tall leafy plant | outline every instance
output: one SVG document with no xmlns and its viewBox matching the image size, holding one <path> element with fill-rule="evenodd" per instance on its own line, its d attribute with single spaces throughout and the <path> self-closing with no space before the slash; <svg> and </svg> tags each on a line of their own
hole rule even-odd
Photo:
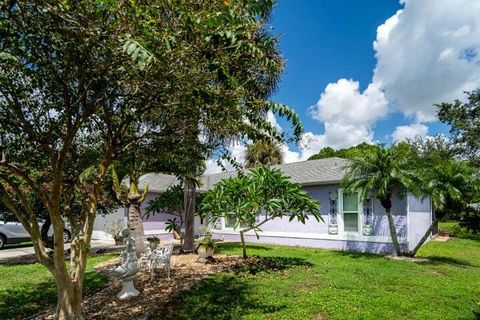
<svg viewBox="0 0 480 320">
<path fill-rule="evenodd" d="M 402 148 L 394 145 L 392 148 L 381 147 L 374 149 L 363 157 L 358 157 L 351 159 L 346 169 L 347 173 L 344 179 L 343 183 L 346 193 L 359 192 L 362 200 L 366 199 L 372 191 L 385 210 L 387 216 L 391 238 L 397 255 L 404 254 L 398 240 L 398 236 L 392 211 L 392 198 L 396 190 L 400 194 L 409 192 L 418 197 L 422 196 L 422 184 L 421 175 L 417 165 L 413 158 L 407 156 Z"/>
<path fill-rule="evenodd" d="M 273 7 L 273 1 L 251 1 L 229 2 L 189 0 L 171 1 L 146 1 L 134 4 L 137 17 L 133 22 L 142 32 L 130 33 L 125 41 L 124 50 L 144 69 L 154 73 L 163 66 L 162 55 L 166 52 L 182 62 L 171 75 L 175 80 L 170 87 L 180 88 L 171 119 L 180 130 L 176 153 L 187 162 L 177 174 L 185 177 L 185 221 L 186 229 L 184 250 L 193 250 L 193 219 L 195 204 L 196 184 L 189 176 L 198 171 L 199 163 L 218 151 L 227 158 L 226 146 L 232 142 L 245 139 L 257 139 L 268 136 L 281 141 L 283 137 L 268 121 L 266 115 L 269 110 L 292 121 L 295 139 L 300 136 L 302 129 L 299 119 L 294 111 L 283 105 L 274 103 L 268 100 L 269 95 L 274 91 L 283 68 L 283 61 L 278 49 L 278 38 L 270 33 L 267 18 Z"/>
<path fill-rule="evenodd" d="M 158 196 L 147 203 L 144 217 L 148 218 L 153 215 L 160 214 L 168 214 L 174 217 L 169 219 L 166 222 L 166 231 L 172 232 L 176 232 L 180 238 L 180 241 L 183 242 L 182 230 L 184 226 L 184 190 L 182 185 L 179 184 L 174 186 L 170 187 Z M 195 202 L 197 207 L 197 209 L 203 196 L 199 193 L 197 193 Z"/>
<path fill-rule="evenodd" d="M 215 223 L 218 219 L 223 218 L 227 221 L 235 221 L 233 229 L 239 229 L 240 236 L 243 248 L 243 258 L 247 257 L 245 238 L 245 233 L 252 231 L 259 237 L 261 230 L 261 226 L 271 220 L 284 217 L 291 221 L 296 219 L 304 224 L 311 216 L 318 221 L 323 221 L 320 212 L 320 203 L 311 197 L 307 192 L 303 191 L 301 185 L 290 182 L 289 178 L 283 175 L 280 170 L 267 167 L 259 167 L 251 170 L 248 174 L 220 181 L 214 188 L 207 192 L 200 207 L 202 215 L 208 218 L 211 223 Z"/>
<path fill-rule="evenodd" d="M 139 69 L 118 47 L 118 38 L 132 27 L 123 22 L 133 20 L 116 1 L 98 2 L 84 0 L 55 2 L 41 1 L 10 1 L 0 3 L 0 150 L 0 200 L 19 220 L 31 236 L 37 260 L 47 268 L 55 280 L 57 289 L 57 319 L 82 319 L 81 306 L 85 273 L 95 218 L 103 196 L 102 192 L 111 164 L 123 153 L 135 149 L 146 132 L 158 132 L 159 126 L 139 125 L 152 110 L 169 105 L 164 101 L 172 98 L 150 89 L 165 77 L 152 81 L 150 75 Z M 36 218 L 42 212 L 46 212 L 51 222 L 54 236 L 53 254 L 47 253 Z M 65 257 L 63 237 L 64 219 L 70 222 L 73 238 L 69 257 Z M 35 201 L 39 202 L 43 210 L 37 210 Z M 145 131 L 137 132 L 137 127 L 143 127 Z"/>
</svg>

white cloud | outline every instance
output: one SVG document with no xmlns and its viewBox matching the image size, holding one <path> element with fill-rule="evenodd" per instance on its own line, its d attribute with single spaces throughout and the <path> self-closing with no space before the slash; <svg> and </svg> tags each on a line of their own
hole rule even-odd
<svg viewBox="0 0 480 320">
<path fill-rule="evenodd" d="M 231 157 L 237 160 L 237 162 L 243 165 L 246 159 L 245 157 L 246 145 L 242 143 L 233 143 L 228 149 L 231 155 Z M 206 162 L 206 169 L 205 173 L 208 174 L 217 173 L 222 172 L 222 167 L 218 165 L 217 161 L 213 159 L 208 159 Z M 235 169 L 227 160 L 222 160 L 222 164 L 226 170 L 231 171 Z"/>
<path fill-rule="evenodd" d="M 416 120 L 421 122 L 434 120 L 437 113 L 433 104 L 464 98 L 463 92 L 471 90 L 480 86 L 480 20 L 480 0 L 404 0 L 405 7 L 378 27 L 376 40 L 373 45 L 376 52 L 377 63 L 374 73 L 373 82 L 383 89 L 391 105 L 408 116 L 415 116 Z"/>
<path fill-rule="evenodd" d="M 281 145 L 286 163 L 304 160 L 324 147 L 343 148 L 365 142 L 374 142 L 374 131 L 375 123 L 393 111 L 401 111 L 404 115 L 414 117 L 414 124 L 396 127 L 391 136 L 394 141 L 400 141 L 417 136 L 426 137 L 429 128 L 421 122 L 434 121 L 436 112 L 433 104 L 464 98 L 464 92 L 480 87 L 480 0 L 400 0 L 404 7 L 378 27 L 376 39 L 373 45 L 377 62 L 372 80 L 365 91 L 360 92 L 358 81 L 343 79 L 327 85 L 316 105 L 310 109 L 310 115 L 321 123 L 325 129 L 323 135 L 307 131 L 302 137 L 299 150 L 295 152 L 285 145 Z M 236 146 L 231 150 L 232 154 L 243 163 L 245 146 Z M 268 119 L 272 124 L 281 130 L 273 114 L 269 112 Z M 211 159 L 210 170 L 220 170 Z"/>
<path fill-rule="evenodd" d="M 316 152 L 323 147 L 328 146 L 335 148 L 341 148 L 350 146 L 365 142 L 372 142 L 373 138 L 373 127 L 376 121 L 386 116 L 388 112 L 388 103 L 384 94 L 376 84 L 370 84 L 364 92 L 360 92 L 358 82 L 353 80 L 341 79 L 334 83 L 328 84 L 316 105 L 310 109 L 310 113 L 313 118 L 324 123 L 325 130 L 324 134 L 318 135 L 310 134 L 305 137 L 308 147 Z"/>
<path fill-rule="evenodd" d="M 408 139 L 413 139 L 417 137 L 422 137 L 422 138 L 426 137 L 428 132 L 428 128 L 425 124 L 416 123 L 414 124 L 402 126 L 397 126 L 392 134 L 392 138 L 394 142 L 405 141 Z"/>
</svg>

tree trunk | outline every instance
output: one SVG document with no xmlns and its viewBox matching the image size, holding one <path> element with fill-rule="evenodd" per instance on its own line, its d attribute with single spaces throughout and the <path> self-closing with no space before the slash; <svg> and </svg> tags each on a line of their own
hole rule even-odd
<svg viewBox="0 0 480 320">
<path fill-rule="evenodd" d="M 140 210 L 141 205 L 140 200 L 141 196 L 138 194 L 131 194 L 131 192 L 128 196 L 128 201 L 129 205 L 128 210 L 128 227 L 132 234 L 135 239 L 135 246 L 136 254 L 138 258 L 145 252 L 145 244 L 144 246 L 145 237 L 142 218 L 141 217 L 141 208 Z"/>
<path fill-rule="evenodd" d="M 408 253 L 409 256 L 414 257 L 420 248 L 426 241 L 430 235 L 433 231 L 435 227 L 438 223 L 438 219 L 434 219 L 434 220 L 430 226 L 427 230 L 424 235 L 414 249 Z"/>
<path fill-rule="evenodd" d="M 190 252 L 194 250 L 194 221 L 195 211 L 196 189 L 195 183 L 191 178 L 185 178 L 184 195 L 184 202 L 185 232 L 183 242 L 183 251 Z"/>
<path fill-rule="evenodd" d="M 398 256 L 402 255 L 402 254 L 399 242 L 398 241 L 397 233 L 393 217 L 391 213 L 391 208 L 386 208 L 386 212 L 388 220 L 391 238 L 397 255 Z"/>
<path fill-rule="evenodd" d="M 85 319 L 82 313 L 82 285 L 78 283 L 73 283 L 61 275 L 57 275 L 64 280 L 57 279 L 57 306 L 55 319 L 62 320 L 81 320 Z"/>
<path fill-rule="evenodd" d="M 53 249 L 53 236 L 52 238 L 48 237 L 48 232 L 52 224 L 51 221 L 49 214 L 45 218 L 45 222 L 41 227 L 41 239 L 45 247 L 48 248 Z"/>
<path fill-rule="evenodd" d="M 242 244 L 242 253 L 243 259 L 246 259 L 247 258 L 246 243 L 245 245 L 244 235 L 244 231 L 240 231 L 240 236 Z"/>
</svg>

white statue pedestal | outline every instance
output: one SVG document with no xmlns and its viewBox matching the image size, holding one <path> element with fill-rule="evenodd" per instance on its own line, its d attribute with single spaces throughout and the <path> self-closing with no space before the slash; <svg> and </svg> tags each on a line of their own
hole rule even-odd
<svg viewBox="0 0 480 320">
<path fill-rule="evenodd" d="M 137 296 L 141 293 L 134 287 L 133 281 L 133 277 L 129 277 L 122 280 L 122 290 L 117 294 L 117 298 L 124 299 L 132 297 Z"/>
</svg>

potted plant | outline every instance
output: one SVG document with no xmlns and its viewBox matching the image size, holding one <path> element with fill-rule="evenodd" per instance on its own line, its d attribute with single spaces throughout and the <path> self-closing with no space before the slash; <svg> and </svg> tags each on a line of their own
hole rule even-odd
<svg viewBox="0 0 480 320">
<path fill-rule="evenodd" d="M 212 234 L 210 230 L 206 230 L 203 236 L 199 237 L 196 241 L 197 249 L 197 253 L 201 259 L 205 260 L 212 257 L 214 254 L 216 246 L 216 242 L 212 239 Z"/>
<path fill-rule="evenodd" d="M 152 237 L 147 237 L 146 240 L 148 241 L 150 249 L 153 250 L 155 250 L 158 246 L 160 242 L 160 240 L 159 238 L 155 236 L 150 236 Z"/>
<path fill-rule="evenodd" d="M 115 241 L 115 245 L 118 246 L 123 245 L 123 238 L 121 234 L 121 232 L 125 227 L 124 228 L 124 223 L 122 219 L 118 219 L 118 220 L 111 221 L 107 221 L 105 225 L 105 232 L 113 236 L 113 237 Z"/>
<path fill-rule="evenodd" d="M 172 232 L 175 240 L 180 240 L 181 236 L 181 230 L 179 225 L 177 222 L 177 218 L 172 218 L 174 219 L 168 219 L 166 222 L 166 228 L 165 230 L 169 232 Z"/>
</svg>

